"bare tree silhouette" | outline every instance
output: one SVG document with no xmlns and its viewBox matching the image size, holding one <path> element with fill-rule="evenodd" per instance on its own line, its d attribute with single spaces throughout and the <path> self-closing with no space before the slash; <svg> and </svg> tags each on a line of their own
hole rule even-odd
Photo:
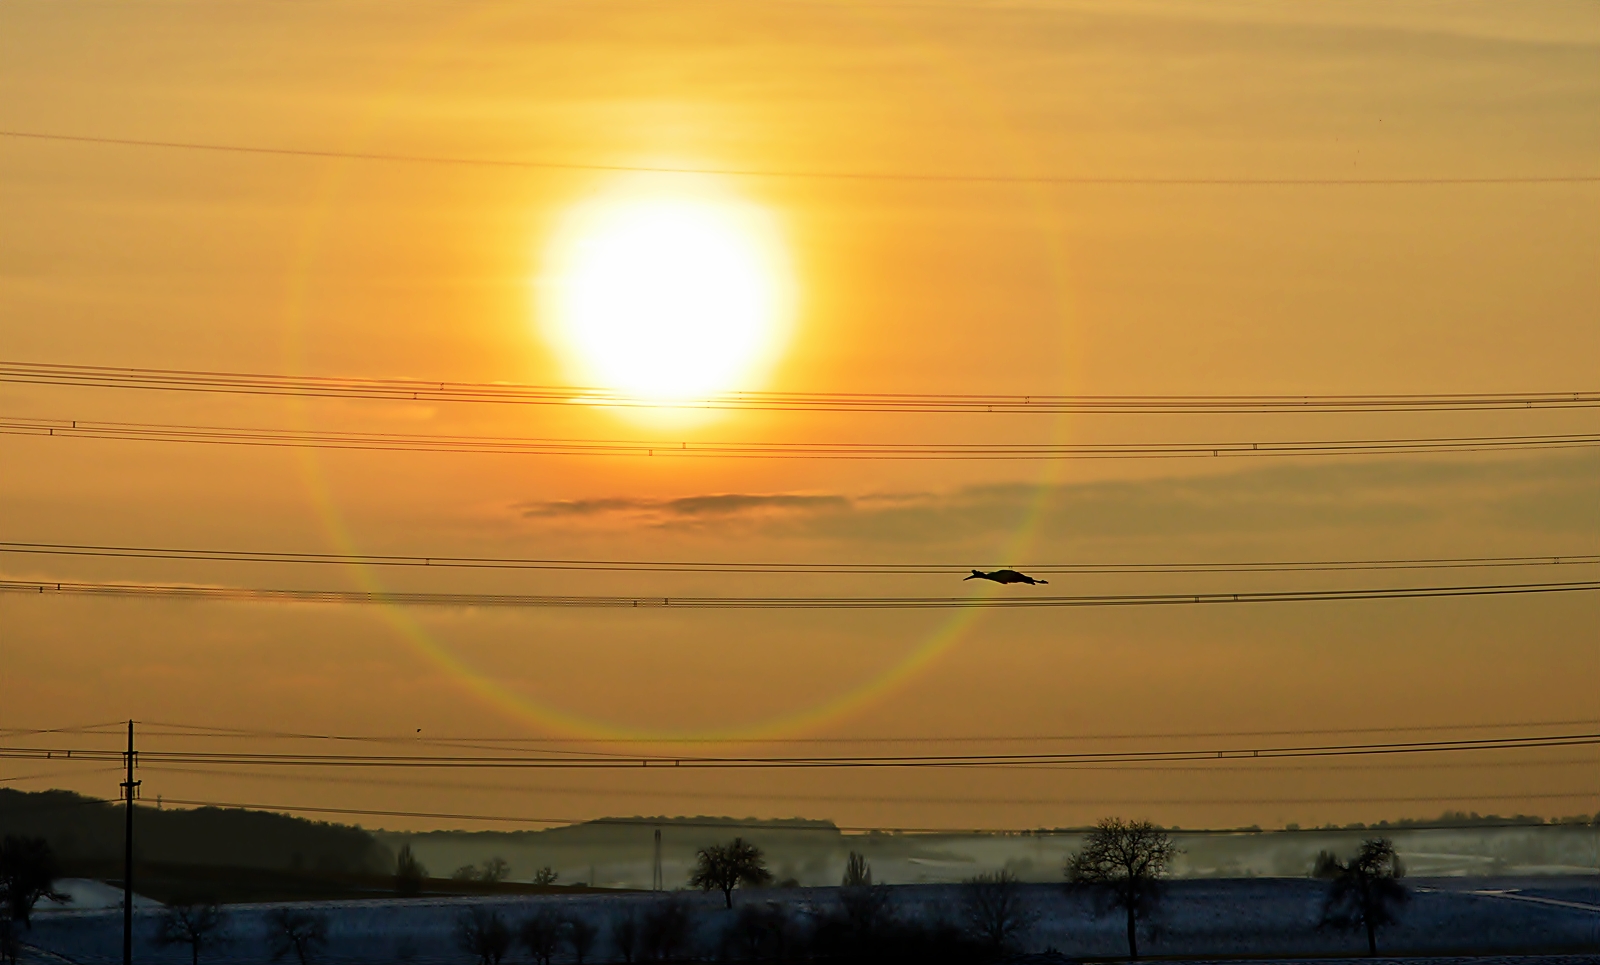
<svg viewBox="0 0 1600 965">
<path fill-rule="evenodd" d="M 317 955 L 326 947 L 328 940 L 328 921 L 325 915 L 295 908 L 277 908 L 267 914 L 267 924 L 269 932 L 269 949 L 272 960 L 276 962 L 293 953 L 299 965 L 311 965 Z"/>
<path fill-rule="evenodd" d="M 755 962 L 764 960 L 785 961 L 801 941 L 795 923 L 784 906 L 776 902 L 764 903 L 745 903 L 722 935 L 722 958 Z"/>
<path fill-rule="evenodd" d="M 577 965 L 582 965 L 594 946 L 598 936 L 598 928 L 586 919 L 578 916 L 572 916 L 565 921 L 564 936 L 574 955 Z"/>
<path fill-rule="evenodd" d="M 838 895 L 844 916 L 843 920 L 850 934 L 859 939 L 875 935 L 891 922 L 893 917 L 892 896 L 889 887 L 885 885 L 865 886 L 840 888 Z"/>
<path fill-rule="evenodd" d="M 512 941 L 510 929 L 498 912 L 475 906 L 462 913 L 457 919 L 454 934 L 458 948 L 476 957 L 480 965 L 498 965 L 510 950 Z"/>
<path fill-rule="evenodd" d="M 489 883 L 496 883 L 507 879 L 512 871 L 509 864 L 503 857 L 495 856 L 476 865 L 468 864 L 460 866 L 451 873 L 451 879 L 459 881 L 481 881 Z M 426 874 L 425 868 L 422 877 Z"/>
<path fill-rule="evenodd" d="M 692 925 L 689 910 L 683 901 L 676 895 L 671 895 L 658 901 L 645 913 L 640 930 L 640 945 L 641 957 L 650 961 L 671 961 L 682 957 L 688 949 Z"/>
<path fill-rule="evenodd" d="M 0 916 L 0 963 L 7 965 L 16 965 L 20 954 L 20 940 L 17 934 L 14 921 L 9 916 Z"/>
<path fill-rule="evenodd" d="M 554 870 L 551 866 L 546 865 L 535 872 L 531 879 L 531 883 L 541 886 L 547 886 L 554 885 L 559 878 L 559 873 Z"/>
<path fill-rule="evenodd" d="M 564 935 L 564 922 L 553 909 L 543 908 L 530 917 L 523 920 L 519 930 L 520 939 L 538 965 L 549 965 L 552 958 L 561 946 Z"/>
<path fill-rule="evenodd" d="M 762 850 L 737 837 L 727 845 L 711 845 L 697 852 L 697 864 L 689 879 L 690 885 L 705 891 L 720 889 L 724 894 L 727 908 L 732 909 L 732 891 L 740 885 L 757 886 L 769 883 L 773 877 L 766 867 Z"/>
<path fill-rule="evenodd" d="M 852 850 L 848 856 L 846 868 L 841 883 L 842 887 L 848 888 L 871 887 L 872 879 L 870 865 L 863 854 Z"/>
<path fill-rule="evenodd" d="M 429 875 L 426 867 L 415 857 L 409 844 L 404 844 L 397 855 L 394 879 L 396 893 L 412 897 L 420 893 L 423 879 Z"/>
<path fill-rule="evenodd" d="M 183 944 L 190 946 L 192 965 L 198 965 L 203 950 L 225 943 L 227 939 L 227 915 L 216 902 L 175 901 L 168 905 L 157 923 L 154 939 L 158 945 L 167 946 Z"/>
<path fill-rule="evenodd" d="M 621 912 L 611 920 L 609 930 L 612 943 L 616 954 L 621 956 L 624 963 L 633 963 L 640 950 L 641 938 L 640 922 L 636 911 L 630 907 Z"/>
<path fill-rule="evenodd" d="M 992 874 L 982 874 L 966 880 L 962 887 L 961 909 L 966 928 L 973 937 L 996 953 L 1009 949 L 1037 922 L 1038 914 L 1027 901 L 1020 881 L 1008 871 L 1002 870 Z"/>
<path fill-rule="evenodd" d="M 31 930 L 31 915 L 38 901 L 47 899 L 56 902 L 68 901 L 68 896 L 54 890 L 54 883 L 59 874 L 58 864 L 50 846 L 45 838 L 8 835 L 0 843 L 0 897 L 4 903 L 4 915 L 10 921 L 18 921 Z"/>
<path fill-rule="evenodd" d="M 1353 930 L 1364 928 L 1368 940 L 1369 956 L 1377 957 L 1376 933 L 1379 928 L 1398 922 L 1400 908 L 1409 901 L 1409 891 L 1397 880 L 1403 876 L 1403 868 L 1391 841 L 1385 838 L 1365 840 L 1354 858 L 1347 863 L 1327 851 L 1319 855 L 1313 872 L 1315 876 L 1330 879 L 1330 889 L 1324 903 L 1320 926 Z"/>
<path fill-rule="evenodd" d="M 838 896 L 844 915 L 843 922 L 852 940 L 858 942 L 867 940 L 881 931 L 891 918 L 890 908 L 891 896 L 888 886 L 873 886 L 871 868 L 864 855 L 850 851 Z"/>
<path fill-rule="evenodd" d="M 1138 958 L 1137 928 L 1140 921 L 1153 915 L 1164 892 L 1163 878 L 1178 850 L 1164 830 L 1147 821 L 1126 822 L 1116 818 L 1106 818 L 1089 834 L 1082 849 L 1067 861 L 1065 872 L 1070 887 L 1085 889 L 1095 894 L 1101 914 L 1116 907 L 1126 912 L 1126 931 L 1130 958 Z"/>
<path fill-rule="evenodd" d="M 496 856 L 482 861 L 479 879 L 491 883 L 505 881 L 511 875 L 511 866 L 503 857 Z"/>
</svg>

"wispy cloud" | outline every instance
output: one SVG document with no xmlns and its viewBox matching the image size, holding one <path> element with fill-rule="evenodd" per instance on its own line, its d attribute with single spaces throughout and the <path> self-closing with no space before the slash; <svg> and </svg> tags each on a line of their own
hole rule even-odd
<svg viewBox="0 0 1600 965">
<path fill-rule="evenodd" d="M 853 508 L 854 502 L 850 497 L 836 494 L 791 494 L 716 493 L 666 499 L 627 497 L 532 502 L 519 505 L 517 509 L 527 518 L 587 518 L 622 515 L 655 517 L 665 519 L 702 519 L 782 513 L 844 512 Z"/>
<path fill-rule="evenodd" d="M 667 498 L 626 496 L 532 502 L 517 505 L 516 511 L 530 520 L 606 523 L 667 528 L 733 528 L 767 537 L 929 547 L 988 541 L 1026 526 L 1042 539 L 1136 541 L 1192 539 L 1340 536 L 1362 531 L 1389 536 L 1442 528 L 1524 534 L 1528 542 L 1548 543 L 1556 533 L 1578 543 L 1600 537 L 1600 456 L 1585 454 L 1469 463 L 1453 460 L 1385 460 L 1360 463 L 1253 466 L 1234 473 L 1173 478 L 1052 484 L 1002 483 L 958 487 L 942 492 L 858 493 L 715 493 Z"/>
</svg>

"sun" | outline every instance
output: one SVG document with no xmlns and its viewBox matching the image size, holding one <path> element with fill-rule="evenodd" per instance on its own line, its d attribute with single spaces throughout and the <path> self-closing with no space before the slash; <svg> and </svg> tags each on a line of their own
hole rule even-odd
<svg viewBox="0 0 1600 965">
<path fill-rule="evenodd" d="M 635 189 L 614 191 L 570 209 L 551 238 L 539 280 L 539 317 L 546 337 L 555 345 L 575 382 L 650 400 L 684 401 L 758 386 L 786 341 L 793 314 L 793 285 L 779 232 L 772 216 L 758 206 L 720 192 Z"/>
</svg>

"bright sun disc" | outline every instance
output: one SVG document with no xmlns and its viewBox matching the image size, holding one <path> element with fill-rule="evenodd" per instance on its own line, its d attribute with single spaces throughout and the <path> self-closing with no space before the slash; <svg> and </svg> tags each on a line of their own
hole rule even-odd
<svg viewBox="0 0 1600 965">
<path fill-rule="evenodd" d="M 754 206 L 720 197 L 633 194 L 590 202 L 573 210 L 553 240 L 542 284 L 541 314 L 545 331 L 565 357 L 574 377 L 585 384 L 652 399 L 682 400 L 751 387 L 772 360 L 789 326 L 792 298 L 780 242 L 770 218 Z"/>
</svg>

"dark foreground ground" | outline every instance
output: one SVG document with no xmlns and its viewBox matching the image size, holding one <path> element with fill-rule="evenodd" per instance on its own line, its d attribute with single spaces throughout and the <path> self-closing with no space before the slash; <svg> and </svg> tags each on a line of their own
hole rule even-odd
<svg viewBox="0 0 1600 965">
<path fill-rule="evenodd" d="M 1413 895 L 1400 924 L 1380 933 L 1380 952 L 1389 959 L 1428 957 L 1437 965 L 1457 960 L 1517 962 L 1521 965 L 1600 965 L 1600 878 L 1588 877 L 1408 879 Z M 647 892 L 336 901 L 293 904 L 326 915 L 329 941 L 315 956 L 322 965 L 471 965 L 476 959 L 459 948 L 453 934 L 457 923 L 472 906 L 493 909 L 512 926 L 545 910 L 594 923 L 600 933 L 589 962 L 622 961 L 612 933 L 616 922 L 628 916 L 646 917 L 665 899 Z M 1365 952 L 1364 937 L 1316 928 L 1324 885 L 1309 878 L 1174 881 L 1153 933 L 1141 937 L 1142 954 L 1210 961 L 1356 958 Z M 683 958 L 746 957 L 726 941 L 747 907 L 777 918 L 797 936 L 839 913 L 837 889 L 807 888 L 739 892 L 734 913 L 722 909 L 722 895 L 680 894 L 689 920 Z M 1114 958 L 1127 954 L 1121 919 L 1096 916 L 1090 902 L 1052 885 L 1029 885 L 1025 897 L 1039 920 L 1019 944 L 1020 950 L 1041 955 L 1050 950 L 1070 958 Z M 46 911 L 23 937 L 29 947 L 24 962 L 97 965 L 121 961 L 121 917 L 116 911 Z M 283 903 L 230 904 L 227 943 L 202 955 L 202 963 L 241 965 L 272 960 L 266 917 Z M 910 923 L 959 922 L 964 891 L 958 885 L 905 885 L 891 889 L 894 917 Z M 136 916 L 136 960 L 143 965 L 188 965 L 188 947 L 161 948 L 152 942 L 158 911 Z M 532 960 L 520 946 L 506 958 L 508 965 Z"/>
</svg>

